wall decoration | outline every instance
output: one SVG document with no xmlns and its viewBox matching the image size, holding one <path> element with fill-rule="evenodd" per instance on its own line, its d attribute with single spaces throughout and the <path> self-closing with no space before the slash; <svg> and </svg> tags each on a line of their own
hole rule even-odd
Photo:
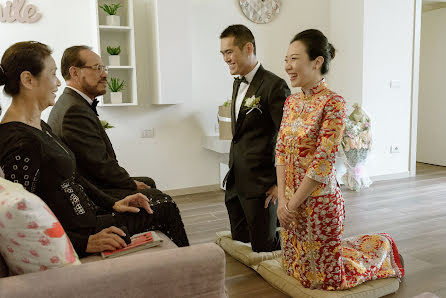
<svg viewBox="0 0 446 298">
<path fill-rule="evenodd" d="M 4 8 L 0 2 L 0 22 L 5 23 L 11 23 L 17 21 L 21 23 L 35 23 L 41 18 L 41 14 L 37 12 L 36 6 L 32 4 L 25 5 L 25 0 L 15 0 L 11 1 L 6 1 Z"/>
<path fill-rule="evenodd" d="M 279 14 L 280 10 L 280 6 L 281 4 L 280 0 L 240 0 L 240 6 L 243 12 L 248 19 L 256 23 L 263 24 L 271 22 L 274 17 Z"/>
</svg>

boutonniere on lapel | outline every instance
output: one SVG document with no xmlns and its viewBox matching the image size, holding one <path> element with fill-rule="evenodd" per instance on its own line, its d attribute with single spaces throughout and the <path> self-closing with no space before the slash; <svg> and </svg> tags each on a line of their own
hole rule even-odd
<svg viewBox="0 0 446 298">
<path fill-rule="evenodd" d="M 259 108 L 261 107 L 260 102 L 260 96 L 256 97 L 254 95 L 250 97 L 245 99 L 244 104 L 244 108 L 249 109 L 246 115 L 250 113 L 252 111 L 256 109 L 260 111 L 261 114 L 262 112 L 263 111 Z"/>
</svg>

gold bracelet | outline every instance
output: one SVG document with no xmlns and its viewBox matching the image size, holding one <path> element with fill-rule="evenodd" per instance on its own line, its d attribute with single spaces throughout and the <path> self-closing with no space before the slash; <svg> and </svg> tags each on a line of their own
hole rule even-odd
<svg viewBox="0 0 446 298">
<path fill-rule="evenodd" d="M 297 211 L 293 210 L 289 210 L 288 205 L 289 201 L 285 204 L 285 208 L 287 212 L 293 214 L 297 214 Z"/>
</svg>

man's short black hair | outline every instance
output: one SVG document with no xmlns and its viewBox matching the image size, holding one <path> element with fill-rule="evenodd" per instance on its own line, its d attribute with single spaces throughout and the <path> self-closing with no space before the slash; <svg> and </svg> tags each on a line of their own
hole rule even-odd
<svg viewBox="0 0 446 298">
<path fill-rule="evenodd" d="M 220 38 L 220 39 L 228 37 L 234 37 L 234 44 L 240 48 L 241 49 L 249 42 L 253 44 L 253 51 L 255 56 L 256 54 L 256 49 L 255 40 L 253 35 L 251 31 L 245 26 L 240 24 L 235 24 L 237 25 L 232 25 L 228 27 L 221 33 Z"/>
</svg>

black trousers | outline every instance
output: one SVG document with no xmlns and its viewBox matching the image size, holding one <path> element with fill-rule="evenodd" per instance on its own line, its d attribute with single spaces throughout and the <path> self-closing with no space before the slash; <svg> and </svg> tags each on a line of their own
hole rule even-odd
<svg viewBox="0 0 446 298">
<path fill-rule="evenodd" d="M 153 214 L 149 214 L 142 208 L 139 213 L 115 213 L 117 212 L 100 215 L 97 218 L 96 232 L 113 225 L 117 227 L 124 225 L 126 226 L 131 236 L 135 234 L 153 230 L 158 230 L 166 234 L 178 247 L 189 246 L 189 242 L 187 237 L 178 207 L 171 197 L 156 189 L 151 189 L 150 195 L 146 195 L 149 199 Z"/>
<path fill-rule="evenodd" d="M 251 242 L 252 249 L 256 252 L 268 252 L 280 249 L 280 234 L 276 231 L 277 223 L 277 202 L 275 206 L 271 201 L 267 208 L 263 208 L 267 195 L 255 198 L 246 198 L 238 194 L 234 186 L 233 175 L 229 175 L 228 180 L 226 185 L 225 200 L 226 207 L 229 215 L 232 237 L 235 240 L 247 243 Z"/>
<path fill-rule="evenodd" d="M 142 182 L 151 187 L 150 189 L 139 190 L 135 189 L 100 189 L 109 195 L 119 200 L 129 195 L 137 193 L 141 193 L 147 196 L 148 197 L 152 194 L 156 194 L 160 191 L 152 191 L 152 190 L 156 189 L 156 185 L 155 181 L 151 178 L 147 177 L 130 177 L 134 180 L 136 180 Z"/>
</svg>

